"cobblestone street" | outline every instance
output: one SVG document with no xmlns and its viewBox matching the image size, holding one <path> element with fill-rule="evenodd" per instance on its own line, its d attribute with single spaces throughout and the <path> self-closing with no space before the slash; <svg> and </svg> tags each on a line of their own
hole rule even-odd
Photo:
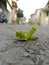
<svg viewBox="0 0 49 65">
<path fill-rule="evenodd" d="M 36 36 L 40 36 L 40 39 L 36 41 L 24 42 L 17 42 L 17 44 L 14 44 L 13 42 L 13 38 L 14 40 L 16 30 L 21 30 L 25 32 L 27 32 L 33 27 L 35 27 L 31 25 L 30 26 L 28 25 L 17 25 L 13 24 L 15 25 L 3 24 L 5 25 L 1 24 L 0 25 L 0 65 L 49 65 L 49 26 L 43 26 L 45 25 L 41 26 L 35 26 L 37 29 L 37 30 L 34 35 Z"/>
</svg>

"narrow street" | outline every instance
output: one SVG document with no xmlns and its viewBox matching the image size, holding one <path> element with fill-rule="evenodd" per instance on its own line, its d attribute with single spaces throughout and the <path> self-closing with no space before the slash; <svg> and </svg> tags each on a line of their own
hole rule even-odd
<svg viewBox="0 0 49 65">
<path fill-rule="evenodd" d="M 24 42 L 17 42 L 17 44 L 13 43 L 13 38 L 14 40 L 16 30 L 19 30 L 17 29 L 24 31 L 24 32 L 28 32 L 31 28 L 33 26 L 29 25 L 31 26 L 27 25 L 15 25 L 3 24 L 5 25 L 1 24 L 0 25 L 0 65 L 36 65 L 34 64 L 39 65 L 49 65 L 49 26 L 34 26 L 38 29 L 37 30 L 34 35 L 36 36 L 40 36 L 40 39 L 36 41 Z"/>
</svg>

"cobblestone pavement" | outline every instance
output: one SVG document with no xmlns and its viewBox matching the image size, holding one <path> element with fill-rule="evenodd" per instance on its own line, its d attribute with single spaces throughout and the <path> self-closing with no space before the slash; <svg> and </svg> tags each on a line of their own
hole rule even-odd
<svg viewBox="0 0 49 65">
<path fill-rule="evenodd" d="M 3 24 L 5 25 L 1 24 L 0 25 L 0 65 L 49 65 L 49 26 L 35 26 L 37 29 L 37 30 L 34 35 L 36 36 L 40 36 L 40 39 L 36 41 L 22 42 L 18 41 L 20 42 L 14 43 L 13 42 L 13 38 L 14 40 L 16 30 L 19 30 L 17 29 L 24 31 L 24 32 L 28 32 L 31 28 L 32 27 L 34 27 L 30 25 L 31 26 L 27 25 L 15 25 Z"/>
</svg>

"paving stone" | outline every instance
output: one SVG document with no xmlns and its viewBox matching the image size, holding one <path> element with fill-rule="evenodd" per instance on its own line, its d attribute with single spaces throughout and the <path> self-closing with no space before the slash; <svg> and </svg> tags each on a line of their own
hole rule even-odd
<svg viewBox="0 0 49 65">
<path fill-rule="evenodd" d="M 15 34 L 16 30 L 19 30 L 17 29 L 22 30 L 25 32 L 28 32 L 31 28 L 33 26 L 25 25 L 10 25 L 6 24 L 8 25 L 4 24 L 5 25 L 1 24 L 0 27 L 0 65 L 36 65 L 34 64 L 39 65 L 49 65 L 49 26 L 34 26 L 38 29 L 37 30 L 34 35 L 36 36 L 40 36 L 40 39 L 36 41 L 24 42 L 19 42 L 18 40 L 17 44 L 15 44 L 12 42 L 14 37 L 15 37 Z"/>
</svg>

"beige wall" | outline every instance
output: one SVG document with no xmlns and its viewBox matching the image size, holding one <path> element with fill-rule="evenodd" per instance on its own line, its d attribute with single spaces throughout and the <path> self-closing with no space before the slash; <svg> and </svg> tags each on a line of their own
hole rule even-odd
<svg viewBox="0 0 49 65">
<path fill-rule="evenodd" d="M 46 25 L 44 24 L 49 24 L 49 16 L 47 16 L 47 12 L 46 11 L 42 11 L 41 18 L 41 24 Z"/>
<path fill-rule="evenodd" d="M 42 11 L 41 16 L 41 24 L 44 24 L 42 25 L 46 24 L 46 12 L 44 11 Z"/>
<path fill-rule="evenodd" d="M 11 19 L 12 23 L 15 23 L 16 17 L 16 8 L 13 8 L 11 11 Z"/>
<path fill-rule="evenodd" d="M 12 6 L 12 0 L 7 0 L 9 1 L 10 5 L 9 5 L 7 1 L 7 11 L 4 6 L 3 4 L 2 6 L 2 10 L 3 8 L 5 12 L 6 11 L 7 16 L 8 20 L 8 23 L 15 23 L 16 15 L 16 8 L 11 9 L 10 4 L 11 6 Z"/>
<path fill-rule="evenodd" d="M 12 23 L 15 23 L 16 19 L 17 15 L 16 17 L 17 9 L 17 7 L 13 7 L 11 11 L 11 19 Z M 14 1 L 17 5 L 16 1 L 17 0 L 11 0 Z"/>
<path fill-rule="evenodd" d="M 11 9 L 9 5 L 7 5 L 8 7 L 7 8 L 9 12 L 7 13 L 9 22 L 7 23 L 15 23 L 16 17 L 16 8 L 14 7 Z M 8 0 L 11 6 L 12 6 L 12 1 L 14 0 Z"/>
</svg>

